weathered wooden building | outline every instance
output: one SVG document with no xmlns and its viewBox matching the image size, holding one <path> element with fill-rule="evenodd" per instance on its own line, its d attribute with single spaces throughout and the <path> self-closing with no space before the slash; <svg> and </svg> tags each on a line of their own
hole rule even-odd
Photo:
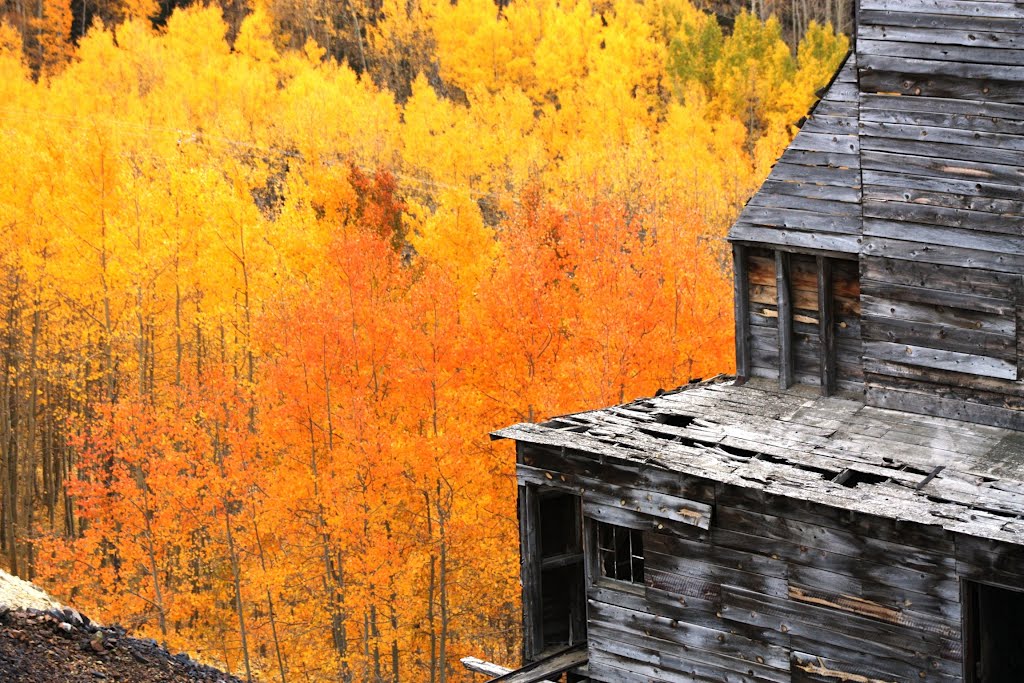
<svg viewBox="0 0 1024 683">
<path fill-rule="evenodd" d="M 751 199 L 729 234 L 734 252 L 738 377 L 716 379 L 628 404 L 500 430 L 495 436 L 516 440 L 526 658 L 542 664 L 501 680 L 533 681 L 571 667 L 570 677 L 613 683 L 643 681 L 736 683 L 921 681 L 1003 683 L 1024 682 L 1024 239 L 1024 3 L 999 0 L 860 0 L 854 49 L 759 192 Z"/>
</svg>

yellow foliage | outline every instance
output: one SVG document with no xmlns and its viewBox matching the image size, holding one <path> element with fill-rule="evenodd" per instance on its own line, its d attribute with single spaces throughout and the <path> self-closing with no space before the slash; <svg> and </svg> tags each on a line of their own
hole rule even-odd
<svg viewBox="0 0 1024 683">
<path fill-rule="evenodd" d="M 234 49 L 240 54 L 245 55 L 257 61 L 273 62 L 279 57 L 273 41 L 274 36 L 272 20 L 268 13 L 258 5 L 251 14 L 244 19 L 234 43 Z"/>
<path fill-rule="evenodd" d="M 438 208 L 428 218 L 420 220 L 420 228 L 410 236 L 411 245 L 421 257 L 439 266 L 455 282 L 463 297 L 469 298 L 498 253 L 498 245 L 494 231 L 484 225 L 479 206 L 466 191 L 442 190 L 438 197 Z"/>
</svg>

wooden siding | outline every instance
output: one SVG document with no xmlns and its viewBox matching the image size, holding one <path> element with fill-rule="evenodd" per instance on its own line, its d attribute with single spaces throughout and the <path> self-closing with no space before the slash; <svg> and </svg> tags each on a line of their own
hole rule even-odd
<svg viewBox="0 0 1024 683">
<path fill-rule="evenodd" d="M 860 90 L 860 154 L 863 179 L 862 328 L 867 401 L 872 405 L 940 415 L 1024 429 L 1024 376 L 1020 375 L 1021 276 L 1024 271 L 1024 49 L 1024 10 L 1019 3 L 955 0 L 862 0 L 857 43 Z"/>
<path fill-rule="evenodd" d="M 929 410 L 937 414 L 1016 428 L 1024 427 L 1024 384 L 1019 379 L 1020 348 L 1020 278 L 1016 275 L 948 265 L 869 257 L 863 260 L 863 331 L 868 401 L 875 405 L 915 411 Z"/>
<path fill-rule="evenodd" d="M 775 166 L 763 186 L 750 200 L 730 232 L 730 239 L 783 247 L 809 249 L 855 254 L 859 252 L 861 232 L 859 142 L 857 131 L 858 96 L 856 82 L 855 57 L 851 54 L 789 147 Z"/>
<path fill-rule="evenodd" d="M 732 485 L 643 465 L 611 460 L 592 454 L 519 442 L 519 483 L 562 488 L 583 495 L 585 515 L 644 531 L 645 579 L 643 586 L 589 575 L 588 592 L 589 677 L 597 682 L 630 683 L 634 681 L 772 683 L 795 681 L 963 681 L 961 579 L 980 579 L 1013 587 L 1024 581 L 1024 550 L 923 524 L 900 522 L 764 491 L 763 484 Z M 710 512 L 710 525 L 680 524 L 673 507 L 648 506 L 642 513 L 630 501 L 667 495 L 687 500 L 687 506 Z M 588 506 L 592 493 L 599 502 Z"/>
<path fill-rule="evenodd" d="M 744 368 L 751 377 L 779 377 L 781 385 L 824 383 L 825 388 L 861 388 L 869 405 L 1024 430 L 1024 5 L 999 0 L 862 0 L 859 6 L 856 51 L 847 60 L 806 123 L 730 231 L 730 239 L 752 256 Z M 862 288 L 852 299 L 841 294 L 816 309 L 839 317 L 839 328 L 810 329 L 805 298 L 808 256 L 835 256 L 837 251 L 859 256 Z M 759 249 L 788 252 L 792 306 L 792 334 L 778 326 L 778 310 L 766 298 L 781 291 L 766 280 L 773 267 L 758 263 Z M 791 349 L 779 344 L 791 337 Z"/>
</svg>

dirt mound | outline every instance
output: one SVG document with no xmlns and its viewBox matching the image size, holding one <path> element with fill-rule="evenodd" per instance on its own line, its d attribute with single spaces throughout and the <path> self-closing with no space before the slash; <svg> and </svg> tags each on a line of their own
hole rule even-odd
<svg viewBox="0 0 1024 683">
<path fill-rule="evenodd" d="M 103 683 L 107 682 L 136 683 L 180 683 L 201 681 L 212 683 L 241 683 L 239 679 L 192 660 L 185 654 L 172 655 L 153 640 L 128 637 L 123 627 L 101 627 L 74 610 L 53 608 L 46 610 L 0 608 L 0 681 L 7 683 Z"/>
</svg>

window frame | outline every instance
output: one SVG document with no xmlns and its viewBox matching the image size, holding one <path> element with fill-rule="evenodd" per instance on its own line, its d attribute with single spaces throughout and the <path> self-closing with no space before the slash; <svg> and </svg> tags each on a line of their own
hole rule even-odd
<svg viewBox="0 0 1024 683">
<path fill-rule="evenodd" d="M 643 596 L 646 592 L 646 559 L 643 540 L 645 533 L 645 529 L 585 517 L 586 553 L 586 565 L 588 585 L 603 586 Z M 599 540 L 601 526 L 609 528 L 625 530 L 630 540 L 630 578 L 613 577 L 605 573 L 602 560 L 602 551 Z M 640 555 L 634 555 L 632 542 L 635 537 L 640 538 Z M 635 575 L 634 558 L 641 560 L 639 576 Z"/>
<path fill-rule="evenodd" d="M 569 584 L 570 595 L 568 601 L 568 646 L 585 641 L 587 621 L 586 592 L 588 577 L 581 494 L 571 490 L 520 482 L 518 500 L 521 560 L 521 579 L 523 591 L 523 661 L 529 661 L 545 656 L 553 647 L 559 649 L 567 645 L 560 640 L 551 640 L 551 622 L 545 619 L 545 581 L 561 571 L 576 566 L 580 572 Z M 562 496 L 571 498 L 573 508 L 567 536 L 572 539 L 568 551 L 545 555 L 542 550 L 544 521 L 542 511 L 542 500 Z M 577 597 L 575 587 L 580 591 Z"/>
</svg>

